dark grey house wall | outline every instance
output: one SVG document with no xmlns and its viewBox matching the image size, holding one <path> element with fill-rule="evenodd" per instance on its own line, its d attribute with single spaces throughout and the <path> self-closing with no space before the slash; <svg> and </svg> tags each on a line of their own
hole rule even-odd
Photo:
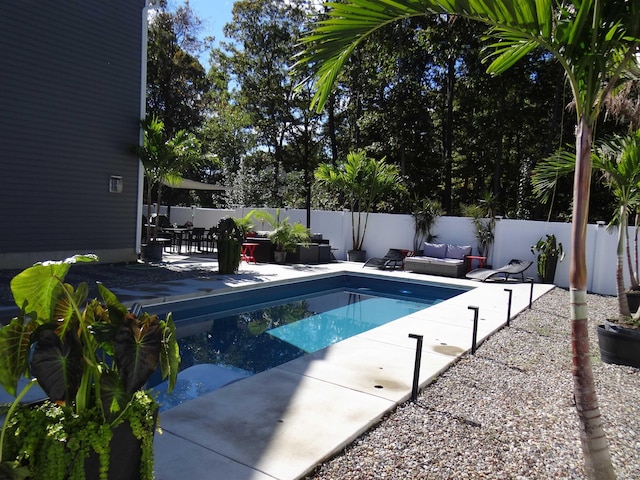
<svg viewBox="0 0 640 480">
<path fill-rule="evenodd" d="M 100 2 L 81 0 L 54 2 L 22 0 L 3 2 L 0 27 L 0 268 L 26 267 L 35 261 L 61 258 L 78 253 L 98 253 L 103 261 L 129 261 L 137 258 L 136 241 L 139 166 L 137 158 L 130 153 L 131 147 L 138 142 L 139 136 L 143 0 L 112 0 Z M 109 178 L 113 175 L 122 177 L 123 193 L 109 193 Z"/>
</svg>

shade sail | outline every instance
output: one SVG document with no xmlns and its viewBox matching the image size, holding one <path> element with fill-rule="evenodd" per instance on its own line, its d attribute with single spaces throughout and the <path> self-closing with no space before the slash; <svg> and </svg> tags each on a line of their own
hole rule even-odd
<svg viewBox="0 0 640 480">
<path fill-rule="evenodd" d="M 177 183 L 171 183 L 165 180 L 162 181 L 162 184 L 171 188 L 187 189 L 192 190 L 224 191 L 229 190 L 229 187 L 204 183 L 188 179 L 183 179 Z"/>
</svg>

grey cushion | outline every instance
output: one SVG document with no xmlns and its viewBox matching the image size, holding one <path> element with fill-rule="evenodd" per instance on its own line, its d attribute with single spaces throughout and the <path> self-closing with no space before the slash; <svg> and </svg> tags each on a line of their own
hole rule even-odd
<svg viewBox="0 0 640 480">
<path fill-rule="evenodd" d="M 447 244 L 434 244 L 426 242 L 424 244 L 423 256 L 427 257 L 440 258 L 445 258 L 447 248 Z"/>
<path fill-rule="evenodd" d="M 447 246 L 446 257 L 454 259 L 464 259 L 465 255 L 470 255 L 472 247 L 470 246 L 460 246 L 448 244 Z"/>
</svg>

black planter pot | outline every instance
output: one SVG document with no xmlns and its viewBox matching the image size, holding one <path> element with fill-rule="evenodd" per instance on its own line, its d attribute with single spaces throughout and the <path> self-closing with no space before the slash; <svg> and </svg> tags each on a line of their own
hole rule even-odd
<svg viewBox="0 0 640 480">
<path fill-rule="evenodd" d="M 162 260 L 163 247 L 163 243 L 159 242 L 149 242 L 151 243 L 141 245 L 141 251 L 143 260 L 158 261 Z"/>
<path fill-rule="evenodd" d="M 630 290 L 626 292 L 629 309 L 632 314 L 638 311 L 640 307 L 640 291 L 634 290 Z"/>
<path fill-rule="evenodd" d="M 347 253 L 348 257 L 348 261 L 355 262 L 365 262 L 366 258 L 366 250 L 349 250 Z"/>
<path fill-rule="evenodd" d="M 619 327 L 608 322 L 606 325 L 598 325 L 597 332 L 601 358 L 604 363 L 630 366 L 640 368 L 640 331 Z"/>
<path fill-rule="evenodd" d="M 141 441 L 136 438 L 132 431 L 129 423 L 125 421 L 113 430 L 110 445 L 110 451 L 108 480 L 140 480 L 141 464 Z M 87 480 L 98 480 L 100 477 L 98 456 L 93 450 L 85 461 L 85 475 Z"/>
</svg>

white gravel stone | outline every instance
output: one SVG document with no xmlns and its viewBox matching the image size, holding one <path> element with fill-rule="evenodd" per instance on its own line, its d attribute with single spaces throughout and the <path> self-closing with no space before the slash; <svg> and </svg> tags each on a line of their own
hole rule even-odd
<svg viewBox="0 0 640 480">
<path fill-rule="evenodd" d="M 576 410 L 574 406 L 570 340 L 569 293 L 557 288 L 535 302 L 532 310 L 527 310 L 481 345 L 475 355 L 467 355 L 423 391 L 416 402 L 401 405 L 371 430 L 356 440 L 341 453 L 317 468 L 306 480 L 419 479 L 585 479 Z M 616 473 L 619 479 L 640 479 L 640 369 L 605 364 L 600 360 L 595 326 L 617 311 L 616 298 L 589 295 L 591 357 L 600 407 Z"/>
</svg>

